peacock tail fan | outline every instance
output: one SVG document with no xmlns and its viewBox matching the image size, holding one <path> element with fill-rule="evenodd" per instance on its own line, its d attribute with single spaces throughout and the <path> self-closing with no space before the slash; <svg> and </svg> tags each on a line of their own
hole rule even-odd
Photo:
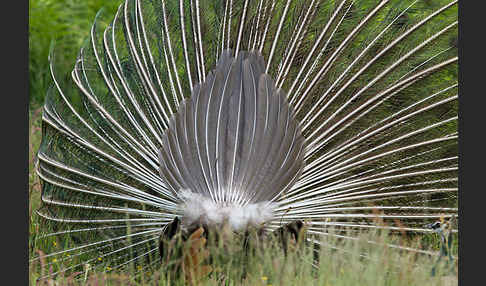
<svg viewBox="0 0 486 286">
<path fill-rule="evenodd" d="M 43 232 L 34 241 L 30 248 L 42 250 L 42 255 L 33 255 L 32 262 L 42 259 L 54 267 L 53 276 L 62 271 L 78 271 L 88 264 L 99 270 L 139 266 L 140 271 L 159 266 L 158 241 L 162 229 L 176 217 L 188 215 L 189 205 L 195 203 L 206 210 L 219 210 L 220 217 L 245 214 L 249 210 L 268 213 L 263 220 L 265 230 L 270 232 L 287 223 L 306 221 L 309 241 L 319 243 L 319 237 L 333 236 L 351 240 L 362 230 L 373 229 L 420 234 L 433 232 L 425 224 L 457 215 L 458 165 L 457 1 L 362 1 L 230 0 L 224 1 L 126 0 L 109 22 L 99 13 L 70 73 L 54 70 L 54 53 L 50 57 L 53 86 L 48 91 L 43 110 L 42 141 L 38 154 L 37 173 L 42 183 L 42 206 L 37 213 Z M 234 212 L 220 211 L 228 205 Z M 402 249 L 400 245 L 389 245 L 394 249 Z"/>
</svg>

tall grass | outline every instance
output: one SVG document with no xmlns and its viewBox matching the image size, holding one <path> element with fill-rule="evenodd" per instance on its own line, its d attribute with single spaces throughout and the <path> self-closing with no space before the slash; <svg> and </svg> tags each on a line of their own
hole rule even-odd
<svg viewBox="0 0 486 286">
<path fill-rule="evenodd" d="M 128 270 L 112 271 L 107 267 L 105 271 L 94 271 L 85 270 L 42 280 L 40 282 L 50 286 L 56 283 L 63 285 L 321 285 L 325 286 L 358 285 L 457 285 L 457 264 L 450 268 L 440 262 L 435 276 L 431 275 L 432 268 L 436 265 L 436 257 L 408 252 L 401 253 L 386 246 L 387 243 L 397 243 L 396 239 L 386 233 L 370 232 L 363 232 L 357 240 L 343 240 L 331 235 L 323 238 L 321 243 L 334 247 L 322 247 L 318 253 L 319 261 L 315 260 L 314 249 L 303 244 L 293 244 L 285 257 L 278 241 L 274 239 L 266 240 L 260 244 L 256 243 L 251 244 L 249 252 L 244 252 L 240 239 L 229 239 L 224 243 L 216 243 L 210 239 L 198 254 L 200 258 L 204 258 L 203 251 L 207 251 L 207 259 L 201 260 L 201 267 L 183 267 L 188 260 L 183 257 L 173 259 L 159 269 L 146 270 L 141 265 L 133 271 Z M 45 266 L 47 262 L 42 260 L 31 268 L 41 270 L 29 272 L 32 285 L 40 275 L 49 273 L 49 268 Z M 211 266 L 211 271 L 202 275 L 194 276 L 201 268 Z M 410 246 L 417 246 L 417 241 L 406 244 Z M 369 244 L 369 240 L 377 241 L 377 244 Z M 187 245 L 180 245 L 187 250 Z M 194 254 L 191 259 L 198 256 Z"/>
</svg>

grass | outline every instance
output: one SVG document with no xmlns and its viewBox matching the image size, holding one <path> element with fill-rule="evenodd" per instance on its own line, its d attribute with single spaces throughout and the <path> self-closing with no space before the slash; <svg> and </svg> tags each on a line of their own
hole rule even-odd
<svg viewBox="0 0 486 286">
<path fill-rule="evenodd" d="M 381 233 L 365 232 L 355 241 L 340 241 L 332 236 L 324 237 L 324 242 L 344 249 L 339 251 L 323 247 L 320 252 L 319 265 L 317 269 L 311 266 L 313 259 L 311 248 L 297 247 L 289 253 L 288 257 L 284 257 L 282 250 L 275 241 L 270 240 L 248 257 L 249 264 L 244 263 L 240 244 L 237 239 L 223 247 L 209 242 L 207 248 L 213 259 L 211 273 L 197 280 L 196 285 L 327 285 L 331 286 L 348 285 L 457 285 L 457 261 L 454 267 L 455 271 L 440 267 L 436 276 L 431 275 L 432 268 L 436 265 L 437 258 L 408 252 L 399 253 L 383 245 L 391 241 L 408 246 L 418 246 L 419 241 L 396 241 L 400 237 L 394 237 Z M 29 265 L 30 285 L 186 285 L 188 281 L 184 275 L 176 275 L 165 266 L 151 271 L 133 273 L 129 270 L 112 271 L 108 268 L 104 271 L 82 271 L 57 275 L 37 282 L 38 278 L 54 270 L 44 258 Z M 34 174 L 35 154 L 41 140 L 41 108 L 31 110 L 29 124 L 29 190 L 30 240 L 31 244 L 40 231 L 34 212 L 40 203 L 40 186 L 38 177 Z M 437 250 L 437 239 L 431 234 L 427 239 L 435 241 L 434 246 Z M 371 245 L 365 241 L 371 239 L 378 241 L 379 245 Z M 31 248 L 30 257 L 38 254 L 38 249 Z M 242 278 L 245 266 L 246 264 L 246 277 Z M 368 253 L 367 257 L 360 256 L 361 253 Z M 176 258 L 173 263 L 182 263 Z"/>
<path fill-rule="evenodd" d="M 35 173 L 35 169 L 36 153 L 39 147 L 41 140 L 41 108 L 36 108 L 29 113 L 29 210 L 29 228 L 30 234 L 29 241 L 32 235 L 39 232 L 39 227 L 37 223 L 34 219 L 34 212 L 40 205 L 40 199 L 41 187 L 40 182 L 38 177 Z"/>
</svg>

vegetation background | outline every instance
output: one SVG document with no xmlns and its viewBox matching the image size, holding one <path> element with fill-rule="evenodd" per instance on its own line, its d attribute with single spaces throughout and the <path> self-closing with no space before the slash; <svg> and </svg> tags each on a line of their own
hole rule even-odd
<svg viewBox="0 0 486 286">
<path fill-rule="evenodd" d="M 48 55 L 52 43 L 55 43 L 57 62 L 60 70 L 70 70 L 78 53 L 79 48 L 88 37 L 93 19 L 102 7 L 107 15 L 115 15 L 121 0 L 29 0 L 29 201 L 30 235 L 32 240 L 40 227 L 34 222 L 33 215 L 40 202 L 40 183 L 34 171 L 36 153 L 41 140 L 41 108 L 47 89 L 51 83 L 49 71 Z M 440 275 L 431 278 L 430 271 L 435 264 L 436 258 L 418 258 L 412 255 L 396 257 L 377 246 L 372 262 L 364 265 L 353 255 L 341 258 L 335 253 L 326 253 L 328 263 L 322 263 L 317 280 L 311 273 L 311 268 L 290 263 L 282 272 L 274 271 L 281 257 L 268 255 L 263 258 L 262 266 L 251 270 L 245 285 L 278 285 L 282 284 L 293 285 L 301 284 L 332 285 L 376 285 L 457 285 L 457 273 L 444 277 Z M 155 285 L 169 283 L 160 277 L 160 273 L 152 273 L 148 276 L 131 276 L 126 273 L 116 274 L 90 273 L 80 285 L 88 284 L 95 285 L 127 285 Z M 29 271 L 30 285 L 37 285 L 36 279 L 43 273 L 37 271 Z M 350 252 L 356 254 L 363 245 L 358 243 L 348 245 Z M 73 279 L 69 277 L 57 277 L 55 281 L 64 285 Z M 440 243 L 435 236 L 431 236 L 433 247 L 438 249 Z M 209 285 L 222 285 L 218 281 L 210 279 L 206 281 Z M 396 268 L 397 259 L 401 262 L 403 267 Z M 182 285 L 183 281 L 172 282 L 177 285 Z M 45 280 L 44 283 L 53 283 L 55 280 Z M 227 272 L 227 276 L 237 275 Z M 228 267 L 237 265 L 229 263 Z M 41 271 L 49 271 L 48 268 Z"/>
<path fill-rule="evenodd" d="M 117 0 L 85 0 L 81 1 L 71 0 L 29 0 L 29 95 L 30 109 L 32 110 L 40 106 L 43 102 L 46 91 L 50 83 L 50 78 L 48 64 L 48 56 L 51 42 L 55 40 L 56 54 L 56 62 L 62 66 L 58 67 L 63 70 L 68 69 L 72 66 L 82 44 L 88 37 L 93 20 L 97 12 L 102 8 L 108 15 L 114 15 L 121 1 Z"/>
</svg>

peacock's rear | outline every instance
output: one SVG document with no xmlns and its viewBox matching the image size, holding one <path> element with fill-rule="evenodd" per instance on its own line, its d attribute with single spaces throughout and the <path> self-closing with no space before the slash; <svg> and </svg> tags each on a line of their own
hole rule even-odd
<svg viewBox="0 0 486 286">
<path fill-rule="evenodd" d="M 200 224 L 218 227 L 227 222 L 238 233 L 254 225 L 270 232 L 284 225 L 298 221 L 307 223 L 308 240 L 317 243 L 321 235 L 336 235 L 348 240 L 361 230 L 376 228 L 413 233 L 432 232 L 425 225 L 457 214 L 457 122 L 458 118 L 457 49 L 457 1 L 328 1 L 310 0 L 144 1 L 126 0 L 106 29 L 98 25 L 99 15 L 69 77 L 57 76 L 50 60 L 54 87 L 48 91 L 43 112 L 43 139 L 38 155 L 38 174 L 42 182 L 42 208 L 37 212 L 48 232 L 35 240 L 36 248 L 44 249 L 50 262 L 65 260 L 78 262 L 57 270 L 74 271 L 86 263 L 99 267 L 121 268 L 135 262 L 143 268 L 158 266 L 159 237 L 176 218 L 181 218 L 181 227 L 187 230 Z M 61 247 L 53 247 L 54 242 L 63 242 Z M 338 233 L 327 233 L 330 226 Z"/>
</svg>

